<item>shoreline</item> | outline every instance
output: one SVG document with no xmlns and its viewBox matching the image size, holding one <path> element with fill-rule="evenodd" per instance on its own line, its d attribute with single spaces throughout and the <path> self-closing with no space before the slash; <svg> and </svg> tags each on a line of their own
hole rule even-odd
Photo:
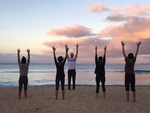
<svg viewBox="0 0 150 113">
<path fill-rule="evenodd" d="M 28 85 L 28 88 L 36 87 L 40 87 L 38 88 L 43 87 L 55 87 L 55 84 L 48 84 L 46 85 Z M 83 86 L 87 87 L 91 87 L 95 86 L 96 88 L 96 85 L 80 84 L 76 84 L 77 87 L 85 87 Z M 20 85 L 16 86 L 10 86 L 12 87 L 8 86 L 0 86 L 0 88 L 18 88 L 19 86 Z M 125 87 L 125 85 L 104 85 L 107 87 L 112 87 L 110 86 L 115 87 Z M 135 85 L 135 87 L 150 87 L 150 85 Z M 66 88 L 68 85 L 65 85 Z M 72 85 L 71 84 L 71 86 L 72 86 Z M 101 85 L 100 84 L 100 86 L 101 86 Z"/>
</svg>

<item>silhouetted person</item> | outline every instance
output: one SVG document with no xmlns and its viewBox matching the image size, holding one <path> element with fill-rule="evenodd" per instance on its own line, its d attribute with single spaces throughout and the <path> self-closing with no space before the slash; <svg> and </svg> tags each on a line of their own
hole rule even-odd
<svg viewBox="0 0 150 113">
<path fill-rule="evenodd" d="M 107 47 L 105 45 L 104 52 L 104 56 L 102 57 L 101 55 L 98 59 L 97 54 L 97 45 L 95 48 L 95 62 L 96 66 L 95 70 L 96 78 L 96 95 L 98 99 L 99 89 L 100 81 L 102 84 L 103 96 L 105 99 L 105 91 L 106 93 L 105 84 L 105 67 L 106 57 L 105 59 L 106 51 Z"/>
<path fill-rule="evenodd" d="M 66 48 L 66 55 L 64 59 L 62 56 L 59 56 L 56 61 L 56 56 L 55 52 L 56 48 L 54 47 L 52 47 L 53 51 L 55 64 L 57 69 L 55 82 L 56 86 L 56 93 L 55 91 L 56 99 L 57 101 L 58 97 L 58 92 L 59 86 L 59 82 L 61 82 L 62 96 L 63 101 L 64 100 L 65 92 L 64 90 L 66 89 L 64 89 L 65 79 L 64 66 L 66 61 L 66 57 L 68 52 L 68 48 Z"/>
<path fill-rule="evenodd" d="M 129 86 L 131 83 L 131 89 L 133 93 L 133 102 L 137 101 L 136 100 L 135 97 L 136 99 L 135 84 L 135 78 L 134 67 L 136 60 L 140 44 L 142 43 L 140 42 L 136 43 L 137 45 L 137 49 L 134 57 L 133 53 L 129 53 L 128 56 L 126 56 L 124 46 L 125 44 L 122 40 L 121 45 L 122 43 L 122 49 L 125 60 L 125 87 L 127 100 L 129 103 Z"/>
<path fill-rule="evenodd" d="M 26 63 L 26 58 L 23 56 L 20 62 L 20 56 L 19 52 L 20 54 L 20 49 L 17 50 L 18 54 L 17 57 L 18 55 L 18 63 L 20 72 L 19 83 L 19 91 L 18 96 L 20 100 L 21 96 L 22 85 L 24 85 L 24 90 L 25 98 L 27 98 L 27 93 L 28 79 L 28 69 L 30 62 L 30 51 L 31 50 L 27 49 L 28 55 L 28 60 Z"/>
<path fill-rule="evenodd" d="M 71 83 L 71 79 L 72 77 L 73 86 L 73 90 L 75 90 L 75 86 L 76 76 L 76 62 L 78 54 L 78 50 L 79 44 L 77 44 L 76 47 L 76 54 L 74 57 L 74 53 L 71 53 L 69 58 L 69 56 L 67 53 L 68 65 L 68 88 L 70 91 Z M 68 48 L 66 44 L 65 46 Z"/>
</svg>

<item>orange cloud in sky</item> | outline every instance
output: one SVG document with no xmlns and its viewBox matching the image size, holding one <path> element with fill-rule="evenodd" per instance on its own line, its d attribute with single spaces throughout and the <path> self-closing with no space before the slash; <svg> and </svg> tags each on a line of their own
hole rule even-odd
<svg viewBox="0 0 150 113">
<path fill-rule="evenodd" d="M 47 34 L 51 35 L 64 36 L 71 38 L 75 37 L 76 38 L 88 36 L 93 36 L 94 35 L 91 30 L 91 29 L 88 28 L 78 24 L 71 27 L 69 27 L 61 28 L 51 29 Z"/>
<path fill-rule="evenodd" d="M 124 14 L 129 15 L 134 15 L 132 14 L 136 15 L 134 14 L 139 15 L 150 16 L 150 6 L 141 7 L 136 4 L 137 5 L 132 6 L 128 5 L 125 5 L 123 9 L 124 9 Z"/>
<path fill-rule="evenodd" d="M 115 7 L 109 8 L 104 7 L 101 3 L 96 3 L 98 4 L 94 4 L 89 7 L 89 11 L 92 12 L 96 12 L 103 13 L 105 11 L 112 11 L 116 13 L 119 11 L 119 7 Z"/>
<path fill-rule="evenodd" d="M 128 41 L 134 41 L 132 42 L 138 41 L 142 39 L 145 39 L 150 38 L 150 20 L 148 19 L 143 19 L 145 18 L 140 19 L 138 18 L 134 18 L 133 20 L 122 24 L 113 26 L 109 26 L 104 29 L 100 31 L 100 36 L 103 37 L 112 37 L 113 39 Z"/>
</svg>

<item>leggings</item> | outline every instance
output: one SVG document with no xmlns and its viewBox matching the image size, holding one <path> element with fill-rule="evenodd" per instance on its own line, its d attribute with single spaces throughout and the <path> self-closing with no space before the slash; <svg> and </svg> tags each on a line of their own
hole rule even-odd
<svg viewBox="0 0 150 113">
<path fill-rule="evenodd" d="M 75 85 L 76 75 L 76 70 L 68 70 L 68 88 L 70 91 L 71 82 L 71 78 L 72 76 L 73 85 L 73 89 L 75 89 Z"/>
<path fill-rule="evenodd" d="M 20 76 L 19 81 L 19 93 L 21 93 L 22 87 L 23 84 L 24 86 L 24 93 L 28 92 L 27 91 L 28 79 L 28 77 L 26 76 Z"/>
<path fill-rule="evenodd" d="M 132 92 L 135 92 L 135 74 L 133 73 L 125 73 L 125 90 L 128 91 L 129 91 L 129 84 L 131 84 L 131 88 Z"/>
<path fill-rule="evenodd" d="M 96 81 L 96 93 L 100 93 L 99 92 L 100 81 Z M 100 82 L 102 83 L 102 88 L 104 93 L 106 91 L 105 86 L 105 82 Z"/>
<path fill-rule="evenodd" d="M 57 76 L 55 81 L 56 85 L 56 90 L 60 89 L 59 88 L 59 83 L 61 80 L 61 89 L 64 90 L 64 88 L 65 78 L 57 78 Z"/>
</svg>

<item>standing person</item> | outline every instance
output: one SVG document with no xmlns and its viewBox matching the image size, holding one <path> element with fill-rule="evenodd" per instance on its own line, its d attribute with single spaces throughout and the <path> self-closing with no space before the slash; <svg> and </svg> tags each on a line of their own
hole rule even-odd
<svg viewBox="0 0 150 113">
<path fill-rule="evenodd" d="M 17 57 L 18 55 L 18 63 L 20 72 L 19 83 L 19 91 L 18 96 L 20 100 L 21 96 L 22 85 L 24 85 L 24 90 L 25 98 L 27 98 L 27 93 L 28 79 L 28 69 L 30 62 L 30 51 L 31 50 L 27 49 L 28 56 L 28 60 L 26 64 L 26 58 L 23 56 L 20 62 L 20 49 L 19 49 L 17 50 L 18 54 Z"/>
<path fill-rule="evenodd" d="M 137 49 L 135 54 L 135 58 L 133 54 L 134 53 L 129 53 L 127 58 L 127 56 L 126 56 L 124 47 L 125 45 L 125 44 L 122 40 L 121 45 L 122 43 L 122 49 L 125 60 L 125 87 L 127 100 L 129 103 L 129 86 L 131 83 L 131 88 L 133 95 L 133 102 L 137 101 L 136 100 L 135 97 L 136 99 L 135 84 L 135 78 L 134 67 L 136 60 L 140 44 L 142 43 L 140 42 L 138 42 L 137 45 Z"/>
<path fill-rule="evenodd" d="M 70 91 L 71 83 L 71 79 L 72 77 L 73 85 L 73 90 L 75 90 L 75 86 L 76 76 L 76 62 L 78 54 L 78 50 L 79 44 L 77 44 L 76 47 L 76 54 L 74 57 L 74 53 L 71 53 L 69 58 L 69 56 L 67 53 L 68 65 L 68 88 Z M 65 46 L 68 48 L 66 44 Z"/>
<path fill-rule="evenodd" d="M 96 78 L 96 97 L 98 98 L 99 89 L 100 81 L 102 83 L 103 95 L 104 99 L 105 97 L 105 91 L 106 93 L 105 84 L 105 67 L 106 57 L 105 59 L 106 51 L 107 47 L 105 45 L 104 50 L 104 56 L 102 57 L 101 55 L 98 59 L 97 54 L 97 45 L 95 48 L 95 62 L 96 66 L 95 70 Z"/>
<path fill-rule="evenodd" d="M 68 53 L 68 49 L 66 46 L 66 55 L 64 59 L 62 56 L 59 56 L 56 61 L 56 56 L 55 52 L 56 48 L 54 47 L 52 47 L 53 51 L 55 64 L 57 69 L 56 77 L 55 81 L 56 85 L 56 92 L 55 93 L 56 97 L 56 101 L 58 99 L 58 95 L 59 83 L 61 81 L 62 97 L 63 101 L 64 99 L 65 93 L 64 89 L 65 79 L 64 66 L 66 61 L 66 57 Z"/>
</svg>

